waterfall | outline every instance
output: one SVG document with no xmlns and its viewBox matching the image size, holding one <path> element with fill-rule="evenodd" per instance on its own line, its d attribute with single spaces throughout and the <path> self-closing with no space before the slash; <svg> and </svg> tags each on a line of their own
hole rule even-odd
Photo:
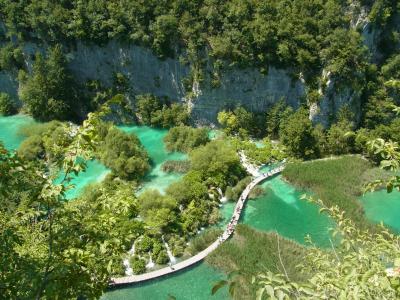
<svg viewBox="0 0 400 300">
<path fill-rule="evenodd" d="M 220 187 L 217 187 L 216 189 L 218 192 L 221 198 L 222 196 L 223 198 L 223 194 L 222 191 Z"/>
<path fill-rule="evenodd" d="M 132 256 L 135 254 L 135 243 L 133 243 L 131 248 L 128 253 Z"/>
<path fill-rule="evenodd" d="M 130 265 L 129 258 L 130 256 L 134 256 L 135 252 L 135 241 L 132 245 L 131 249 L 128 251 L 129 257 L 124 259 L 123 262 L 123 264 L 125 268 L 125 274 L 128 276 L 133 275 L 133 271 Z"/>
<path fill-rule="evenodd" d="M 149 257 L 150 257 L 149 261 L 146 266 L 147 269 L 149 269 L 153 268 L 155 264 L 154 263 L 152 259 L 151 251 L 150 253 L 149 251 Z"/>
<path fill-rule="evenodd" d="M 222 191 L 221 188 L 217 187 L 218 194 L 220 195 L 220 202 L 224 203 L 225 202 L 227 201 L 227 198 L 224 196 Z"/>
<path fill-rule="evenodd" d="M 166 249 L 171 265 L 172 264 L 176 263 L 176 258 L 173 256 L 168 244 L 165 241 L 163 236 L 162 235 L 162 240 Z"/>
<path fill-rule="evenodd" d="M 125 268 L 125 273 L 128 277 L 129 276 L 133 275 L 133 270 L 130 266 L 129 260 L 130 259 L 126 258 L 123 260 L 123 264 Z"/>
</svg>

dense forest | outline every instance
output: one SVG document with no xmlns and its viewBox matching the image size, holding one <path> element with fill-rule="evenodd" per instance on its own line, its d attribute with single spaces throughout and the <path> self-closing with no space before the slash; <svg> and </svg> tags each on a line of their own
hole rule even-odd
<svg viewBox="0 0 400 300">
<path fill-rule="evenodd" d="M 6 117 L 19 113 L 31 115 L 36 123 L 20 128 L 17 134 L 24 139 L 18 149 L 10 150 L 0 141 L 0 299 L 54 299 L 99 298 L 107 288 L 111 278 L 126 275 L 123 261 L 127 260 L 133 274 L 146 273 L 148 261 L 172 267 L 170 256 L 184 259 L 204 249 L 218 238 L 222 231 L 214 227 L 221 222 L 221 199 L 236 203 L 251 181 L 246 164 L 257 166 L 288 161 L 283 177 L 297 187 L 312 191 L 313 196 L 306 198 L 332 218 L 337 226 L 332 232 L 331 249 L 319 248 L 309 240 L 307 247 L 273 233 L 262 233 L 241 224 L 233 238 L 222 245 L 207 261 L 228 275 L 209 290 L 213 294 L 226 285 L 232 298 L 285 299 L 373 299 L 384 295 L 388 300 L 400 297 L 399 272 L 388 276 L 387 269 L 400 267 L 399 235 L 368 221 L 357 199 L 360 193 L 382 188 L 393 193 L 400 192 L 400 3 L 395 0 L 328 0 L 281 0 L 277 1 L 235 0 L 112 1 L 100 0 L 0 0 L 0 75 L 13 78 L 18 86 L 18 95 L 10 95 L 0 79 L 0 115 Z M 112 85 L 106 85 L 99 80 L 78 81 L 70 66 L 70 53 L 80 43 L 102 47 L 112 42 L 149 48 L 160 61 L 175 59 L 191 70 L 181 83 L 186 89 L 185 99 L 174 99 L 132 89 L 125 74 L 112 73 Z M 265 77 L 273 66 L 304 84 L 305 94 L 297 99 L 299 107 L 290 106 L 287 98 L 277 99 L 263 111 L 252 110 L 250 105 L 227 106 L 216 115 L 217 136 L 212 137 L 211 127 L 199 127 L 192 115 L 194 84 L 209 84 L 211 89 L 219 89 L 224 71 L 231 69 L 253 69 Z M 163 140 L 166 152 L 183 154 L 185 159 L 164 161 L 161 171 L 181 176 L 163 191 L 143 188 L 156 163 L 137 135 L 120 129 L 122 124 L 167 131 Z M 66 195 L 74 188 L 73 179 L 84 172 L 94 159 L 110 170 L 101 181 L 89 184 L 78 197 L 71 200 Z M 323 124 L 309 117 L 313 104 L 321 104 L 328 90 L 334 89 L 339 109 Z M 360 107 L 355 110 L 338 96 L 343 90 L 359 97 Z M 28 56 L 26 46 L 41 45 L 42 50 Z M 256 198 L 266 191 L 256 186 L 248 198 Z M 300 267 L 293 262 L 301 259 Z"/>
</svg>

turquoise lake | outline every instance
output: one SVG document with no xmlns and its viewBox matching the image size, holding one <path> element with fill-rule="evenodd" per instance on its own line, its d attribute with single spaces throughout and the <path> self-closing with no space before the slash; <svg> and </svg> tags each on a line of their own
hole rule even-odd
<svg viewBox="0 0 400 300">
<path fill-rule="evenodd" d="M 364 195 L 360 200 L 363 205 L 365 211 L 366 217 L 374 222 L 378 223 L 383 222 L 387 226 L 397 233 L 400 233 L 400 193 L 395 190 L 391 193 L 389 193 L 385 190 L 378 190 L 380 191 L 371 192 Z"/>
<path fill-rule="evenodd" d="M 283 180 L 279 175 L 261 184 L 265 193 L 256 199 L 248 201 L 241 222 L 263 231 L 269 231 L 273 230 L 288 238 L 304 243 L 304 238 L 308 233 L 317 245 L 326 246 L 328 242 L 327 236 L 328 228 L 332 227 L 333 223 L 327 216 L 319 214 L 317 206 L 299 198 L 304 193 L 298 190 Z M 210 294 L 213 283 L 224 278 L 224 274 L 212 268 L 205 263 L 201 263 L 187 270 L 166 277 L 136 285 L 107 292 L 102 298 L 103 300 L 142 299 L 166 299 L 170 296 L 179 299 L 192 299 L 196 300 L 209 299 L 223 300 L 229 298 L 227 290 L 223 289 L 214 296 Z M 122 130 L 136 134 L 148 152 L 153 162 L 153 167 L 143 183 L 142 189 L 155 188 L 162 192 L 173 182 L 180 179 L 182 174 L 166 173 L 161 170 L 161 164 L 167 160 L 181 160 L 186 158 L 186 154 L 178 153 L 168 153 L 164 148 L 163 139 L 167 131 L 143 126 L 122 126 Z M 376 223 L 382 221 L 396 230 L 400 230 L 400 198 L 394 193 L 388 194 L 384 191 L 380 191 L 363 196 L 361 200 L 363 204 L 368 218 Z M 9 117 L 0 117 L 0 139 L 9 150 L 17 149 L 24 137 L 17 135 L 19 127 L 35 123 L 30 117 L 21 115 Z M 96 160 L 88 162 L 87 171 L 74 178 L 75 189 L 68 192 L 68 198 L 75 198 L 87 184 L 101 180 L 109 171 L 100 163 Z M 234 203 L 226 203 L 220 210 L 227 221 L 233 212 Z"/>
</svg>

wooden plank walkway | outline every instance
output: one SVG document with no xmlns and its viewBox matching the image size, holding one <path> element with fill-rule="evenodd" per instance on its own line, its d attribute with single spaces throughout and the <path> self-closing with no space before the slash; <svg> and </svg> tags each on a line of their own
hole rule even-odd
<svg viewBox="0 0 400 300">
<path fill-rule="evenodd" d="M 237 225 L 245 203 L 251 191 L 257 184 L 279 173 L 284 169 L 284 165 L 282 165 L 253 179 L 247 186 L 242 193 L 235 207 L 235 209 L 231 219 L 223 233 L 218 239 L 205 249 L 197 254 L 189 258 L 174 265 L 150 272 L 138 275 L 134 275 L 116 278 L 111 278 L 110 286 L 116 286 L 123 285 L 145 281 L 156 278 L 182 270 L 195 264 L 201 261 L 218 247 L 222 243 L 231 237 Z"/>
</svg>

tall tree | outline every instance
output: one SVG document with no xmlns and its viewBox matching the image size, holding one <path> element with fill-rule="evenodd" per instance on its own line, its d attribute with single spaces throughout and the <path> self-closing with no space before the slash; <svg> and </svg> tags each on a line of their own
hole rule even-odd
<svg viewBox="0 0 400 300">
<path fill-rule="evenodd" d="M 34 118 L 41 121 L 56 120 L 66 120 L 76 117 L 78 101 L 76 85 L 67 67 L 67 61 L 59 44 L 50 50 L 46 58 L 41 54 L 37 52 L 32 72 L 23 84 L 20 93 L 21 98 Z"/>
<path fill-rule="evenodd" d="M 316 143 L 316 139 L 311 121 L 309 120 L 307 110 L 302 108 L 284 120 L 281 124 L 280 133 L 280 137 L 282 142 L 287 148 L 287 152 L 294 157 L 308 159 L 318 157 L 319 153 Z"/>
</svg>

